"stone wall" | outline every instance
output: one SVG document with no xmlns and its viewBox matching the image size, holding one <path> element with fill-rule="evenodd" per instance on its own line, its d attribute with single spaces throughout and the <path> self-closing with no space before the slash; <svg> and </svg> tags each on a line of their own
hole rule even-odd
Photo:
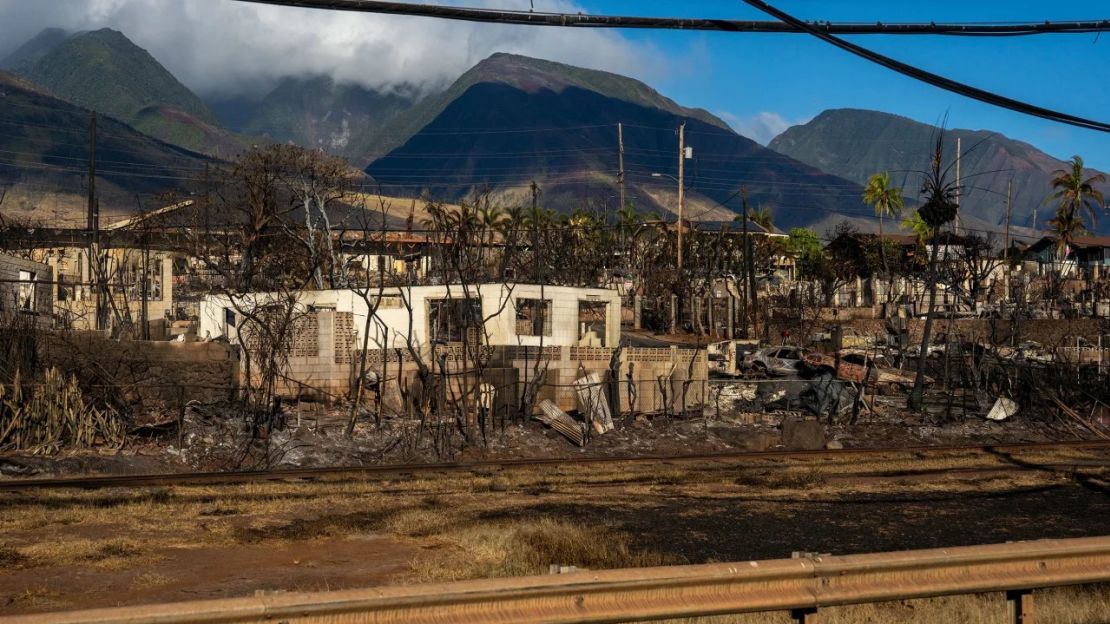
<svg viewBox="0 0 1110 624">
<path fill-rule="evenodd" d="M 240 363 L 235 349 L 221 342 L 197 343 L 111 340 L 95 332 L 67 332 L 49 335 L 44 352 L 44 364 L 75 372 L 92 383 L 112 384 L 119 387 L 127 400 L 140 400 L 145 403 L 166 402 L 176 403 L 182 395 L 187 400 L 210 402 L 228 399 L 237 387 Z"/>
</svg>

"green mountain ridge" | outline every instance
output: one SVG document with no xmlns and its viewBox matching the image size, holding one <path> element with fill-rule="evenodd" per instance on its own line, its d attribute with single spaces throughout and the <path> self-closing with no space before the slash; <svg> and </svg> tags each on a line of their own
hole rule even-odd
<svg viewBox="0 0 1110 624">
<path fill-rule="evenodd" d="M 23 75 L 33 70 L 34 66 L 45 56 L 69 38 L 70 34 L 61 28 L 47 28 L 34 37 L 23 44 L 0 62 L 0 70 L 19 75 Z"/>
<path fill-rule="evenodd" d="M 151 55 L 118 31 L 107 28 L 69 35 L 57 29 L 47 29 L 8 56 L 1 65 L 61 98 L 132 125 L 151 136 L 195 150 L 210 153 L 235 151 L 243 145 L 243 141 L 220 128 L 218 119 L 203 101 L 179 81 Z"/>
<path fill-rule="evenodd" d="M 20 77 L 0 71 L 0 101 L 5 102 L 0 120 L 5 129 L 0 135 L 0 185 L 7 191 L 3 206 L 5 215 L 27 216 L 59 225 L 66 221 L 80 223 L 87 193 L 89 110 L 58 98 Z M 130 126 L 110 117 L 102 117 L 97 123 L 97 192 L 103 214 L 131 213 L 141 207 L 148 209 L 158 206 L 164 192 L 184 192 L 185 180 L 211 160 L 205 156 L 142 134 Z"/>
<path fill-rule="evenodd" d="M 752 204 L 773 207 L 777 225 L 786 227 L 826 220 L 830 214 L 849 219 L 865 213 L 861 187 L 769 150 L 734 131 L 724 122 L 701 110 L 682 107 L 639 81 L 603 72 L 509 54 L 494 54 L 464 74 L 444 92 L 426 98 L 391 124 L 398 138 L 409 137 L 371 164 L 365 171 L 391 195 L 423 195 L 452 202 L 487 188 L 501 197 L 517 197 L 533 180 L 540 184 L 545 204 L 564 211 L 587 205 L 612 207 L 618 192 L 617 125 L 623 123 L 627 194 L 641 210 L 665 213 L 674 210 L 674 186 L 666 178 L 677 174 L 677 126 L 687 123 L 687 145 L 693 148 L 694 158 L 686 162 L 689 220 L 731 221 L 735 213 L 715 202 L 727 201 L 737 208 L 740 185 L 747 183 Z"/>
<path fill-rule="evenodd" d="M 872 173 L 890 171 L 895 184 L 902 186 L 909 199 L 915 199 L 936 140 L 937 128 L 899 115 L 862 109 L 831 109 L 823 112 L 807 123 L 787 129 L 768 144 L 771 149 L 828 172 L 863 185 Z M 983 229 L 997 232 L 1005 228 L 1007 187 L 1012 180 L 1011 226 L 1032 232 L 1034 212 L 1042 231 L 1054 208 L 1044 202 L 1051 193 L 1050 181 L 1054 171 L 1064 168 L 1064 163 L 1031 145 L 988 130 L 944 129 L 943 144 L 947 165 L 955 160 L 958 137 L 962 153 L 960 167 L 964 191 L 961 198 L 961 215 L 982 224 Z M 1105 232 L 1109 219 L 1101 219 L 1097 225 Z M 950 175 L 954 178 L 956 169 L 952 167 Z M 1110 193 L 1109 184 L 1103 192 Z"/>
</svg>

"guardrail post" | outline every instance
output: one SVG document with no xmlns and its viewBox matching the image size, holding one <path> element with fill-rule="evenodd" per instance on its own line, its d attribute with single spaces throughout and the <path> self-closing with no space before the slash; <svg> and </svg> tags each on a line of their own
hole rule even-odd
<svg viewBox="0 0 1110 624">
<path fill-rule="evenodd" d="M 819 620 L 818 609 L 814 607 L 812 608 L 806 608 L 794 609 L 791 613 L 793 620 L 798 624 L 818 624 Z"/>
<path fill-rule="evenodd" d="M 1009 620 L 1015 624 L 1034 624 L 1034 597 L 1031 590 L 1017 590 L 1007 592 L 1007 598 L 1011 616 Z"/>
</svg>

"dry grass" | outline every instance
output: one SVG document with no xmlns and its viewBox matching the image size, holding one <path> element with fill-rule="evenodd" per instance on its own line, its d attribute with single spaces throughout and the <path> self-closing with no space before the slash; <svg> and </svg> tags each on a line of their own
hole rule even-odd
<svg viewBox="0 0 1110 624">
<path fill-rule="evenodd" d="M 0 569 L 12 569 L 23 566 L 28 560 L 27 556 L 15 548 L 7 546 L 0 546 Z"/>
<path fill-rule="evenodd" d="M 29 588 L 5 597 L 7 601 L 3 604 L 6 608 L 14 610 L 18 608 L 49 608 L 58 604 L 59 592 L 53 591 L 45 587 L 37 587 L 35 588 Z"/>
<path fill-rule="evenodd" d="M 757 472 L 747 472 L 735 480 L 736 484 L 777 490 L 782 489 L 809 489 L 822 484 L 826 480 L 820 466 L 811 468 L 793 469 L 772 471 L 768 470 Z"/>
<path fill-rule="evenodd" d="M 103 569 L 125 569 L 141 563 L 149 563 L 157 558 L 137 542 L 129 539 L 116 538 L 105 540 L 77 539 L 44 541 L 18 549 L 20 554 L 25 558 L 25 566 L 64 565 L 87 565 Z"/>
<path fill-rule="evenodd" d="M 474 525 L 436 535 L 448 549 L 436 556 L 414 561 L 412 575 L 407 581 L 427 582 L 542 574 L 553 564 L 589 569 L 605 569 L 678 564 L 680 560 L 657 553 L 633 550 L 627 535 L 600 527 L 589 527 L 575 523 L 542 518 L 520 522 Z"/>
<path fill-rule="evenodd" d="M 134 579 L 131 584 L 132 589 L 150 589 L 162 587 L 169 585 L 173 583 L 173 579 L 165 575 L 148 572 L 137 575 Z"/>
<path fill-rule="evenodd" d="M 906 455 L 881 458 L 789 461 L 756 460 L 742 466 L 709 462 L 705 466 L 587 465 L 515 469 L 483 474 L 434 474 L 412 478 L 375 478 L 164 488 L 148 490 L 46 491 L 0 501 L 0 525 L 5 527 L 4 546 L 0 547 L 0 568 L 28 575 L 45 566 L 93 570 L 138 570 L 170 549 L 205 546 L 227 548 L 337 538 L 366 533 L 385 533 L 422 548 L 401 581 L 435 581 L 545 573 L 551 563 L 594 569 L 685 563 L 677 557 L 634 546 L 634 540 L 617 525 L 585 524 L 558 511 L 558 506 L 589 503 L 620 508 L 624 513 L 651 512 L 652 506 L 673 496 L 725 500 L 758 492 L 761 506 L 895 491 L 976 493 L 1055 484 L 1069 477 L 1036 470 L 977 480 L 937 478 L 909 484 L 844 478 L 881 471 L 941 469 L 945 467 L 994 468 L 1007 465 L 1005 459 L 990 455 L 914 458 Z M 990 602 L 951 599 L 952 616 L 937 620 L 921 619 L 928 608 L 898 604 L 830 610 L 822 622 L 915 621 L 984 622 L 967 603 L 994 612 Z M 1046 593 L 1037 615 L 1044 622 L 1051 603 L 1076 616 L 1059 622 L 1079 624 L 1110 610 L 1107 599 L 1078 598 L 1060 589 L 1061 594 Z M 1089 450 L 1020 456 L 1035 464 L 1105 458 Z M 134 581 L 136 588 L 158 588 L 173 581 L 140 575 Z M 736 615 L 735 622 L 778 621 Z M 552 506 L 550 514 L 533 511 L 538 502 Z M 1097 475 L 1098 467 L 1082 470 Z"/>
<path fill-rule="evenodd" d="M 1034 594 L 1038 622 L 1049 624 L 1105 624 L 1110 621 L 1110 584 L 1055 588 L 1038 591 Z"/>
</svg>

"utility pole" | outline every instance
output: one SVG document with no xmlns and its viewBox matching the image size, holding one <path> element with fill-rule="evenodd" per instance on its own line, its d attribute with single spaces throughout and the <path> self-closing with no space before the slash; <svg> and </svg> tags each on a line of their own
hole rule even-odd
<svg viewBox="0 0 1110 624">
<path fill-rule="evenodd" d="M 741 193 L 743 214 L 742 215 L 746 279 L 748 290 L 747 298 L 750 302 L 751 320 L 751 330 L 753 334 L 757 333 L 756 328 L 758 314 L 757 309 L 757 292 L 754 267 L 753 249 L 751 245 L 748 225 L 749 217 L 747 190 L 746 185 L 741 185 Z"/>
<path fill-rule="evenodd" d="M 686 151 L 684 138 L 685 120 L 679 127 L 678 180 L 678 219 L 677 242 L 677 269 L 680 274 L 683 269 L 683 242 L 684 220 L 684 163 Z"/>
<path fill-rule="evenodd" d="M 532 234 L 533 278 L 536 283 L 544 283 L 540 274 L 540 263 L 536 261 L 535 254 L 539 247 L 538 226 L 538 198 L 539 188 L 535 180 L 533 179 L 530 186 L 531 194 L 531 216 Z"/>
<path fill-rule="evenodd" d="M 623 141 L 623 124 L 618 122 L 618 137 L 619 159 L 619 172 L 618 177 L 620 192 L 620 209 L 622 210 L 626 207 L 625 188 L 624 148 Z"/>
<path fill-rule="evenodd" d="M 1004 255 L 1006 269 L 1005 274 L 1005 285 L 1004 294 L 1006 303 L 1009 304 L 1010 292 L 1011 266 L 1009 255 L 1010 253 L 1010 232 L 1012 199 L 1012 178 L 1008 181 L 1007 194 L 1006 214 Z"/>
<path fill-rule="evenodd" d="M 961 195 L 962 195 L 960 166 L 961 160 L 961 138 L 957 136 L 956 172 L 956 203 L 955 232 L 958 235 L 961 228 L 961 224 L 960 213 L 959 214 Z"/>
<path fill-rule="evenodd" d="M 750 320 L 749 313 L 749 298 L 748 275 L 747 268 L 749 264 L 749 251 L 747 243 L 748 237 L 747 207 L 746 200 L 746 185 L 742 185 L 740 190 L 742 197 L 742 210 L 741 219 L 743 236 L 742 243 L 742 252 L 744 263 L 742 284 L 741 288 L 742 302 L 742 319 L 743 325 L 742 334 L 743 338 L 750 338 L 748 330 Z M 750 306 L 754 306 L 753 302 Z"/>
<path fill-rule="evenodd" d="M 96 196 L 96 152 L 97 116 L 94 110 L 90 115 L 88 206 L 87 223 L 90 239 L 88 255 L 88 267 L 95 289 L 94 329 L 103 329 L 103 310 L 105 303 L 102 297 L 100 260 L 99 253 L 99 217 L 98 202 Z"/>
</svg>

